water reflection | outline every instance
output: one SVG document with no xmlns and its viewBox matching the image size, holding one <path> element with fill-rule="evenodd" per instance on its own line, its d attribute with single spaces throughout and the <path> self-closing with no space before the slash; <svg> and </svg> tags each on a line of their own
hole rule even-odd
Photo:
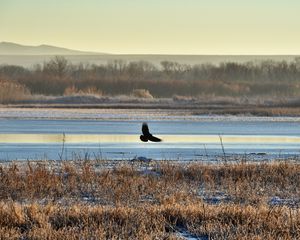
<svg viewBox="0 0 300 240">
<path fill-rule="evenodd" d="M 59 159 L 59 154 L 64 143 L 64 159 L 71 159 L 75 157 L 87 155 L 94 158 L 119 159 L 130 159 L 137 155 L 158 159 L 206 160 L 211 161 L 223 156 L 223 152 L 220 139 L 221 136 L 224 147 L 227 156 L 246 155 L 254 159 L 279 158 L 299 155 L 300 143 L 300 128 L 298 122 L 270 121 L 233 122 L 227 121 L 202 121 L 198 122 L 182 121 L 153 121 L 148 124 L 158 137 L 163 139 L 163 143 L 143 143 L 138 139 L 141 132 L 141 121 L 115 121 L 73 120 L 0 120 L 0 160 L 31 159 Z"/>
<path fill-rule="evenodd" d="M 127 143 L 140 143 L 139 135 L 133 134 L 0 134 L 0 143 L 35 143 L 39 144 L 44 143 L 63 143 L 61 142 L 70 143 L 114 143 L 118 144 Z M 222 139 L 223 144 L 230 143 L 238 143 L 236 144 L 249 143 L 265 144 L 272 143 L 282 144 L 289 143 L 300 143 L 300 137 L 292 136 L 280 136 L 242 135 L 164 135 L 162 134 L 157 136 L 163 139 L 163 143 L 154 143 L 155 145 L 160 146 L 165 143 L 197 143 L 201 144 L 208 143 L 220 143 Z M 146 144 L 154 144 L 150 142 Z"/>
</svg>

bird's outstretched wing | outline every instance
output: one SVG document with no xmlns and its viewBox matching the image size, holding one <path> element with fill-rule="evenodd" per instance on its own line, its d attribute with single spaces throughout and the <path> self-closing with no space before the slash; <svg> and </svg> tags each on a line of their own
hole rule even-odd
<svg viewBox="0 0 300 240">
<path fill-rule="evenodd" d="M 156 137 L 151 135 L 151 137 L 150 135 L 148 139 L 153 142 L 161 142 L 162 140 Z"/>
<path fill-rule="evenodd" d="M 147 123 L 143 123 L 142 127 L 142 131 L 143 135 L 148 136 L 150 135 L 149 129 Z"/>
<path fill-rule="evenodd" d="M 154 142 L 161 142 L 162 140 L 152 135 L 149 131 L 149 129 L 147 123 L 144 122 L 142 126 L 142 131 L 143 135 L 142 135 L 144 139 L 145 137 L 146 141 L 148 140 Z M 140 137 L 143 142 L 144 140 Z"/>
</svg>

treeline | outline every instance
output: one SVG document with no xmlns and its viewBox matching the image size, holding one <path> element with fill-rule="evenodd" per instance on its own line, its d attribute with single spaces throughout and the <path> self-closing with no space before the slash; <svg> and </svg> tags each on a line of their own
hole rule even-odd
<svg viewBox="0 0 300 240">
<path fill-rule="evenodd" d="M 75 91 L 88 92 L 92 90 L 107 95 L 130 95 L 134 89 L 146 89 L 155 97 L 171 97 L 175 95 L 190 96 L 210 95 L 223 96 L 259 96 L 263 95 L 288 96 L 295 96 L 300 94 L 300 58 L 295 58 L 292 62 L 280 61 L 270 61 L 239 63 L 229 62 L 216 65 L 210 64 L 188 65 L 175 62 L 163 61 L 160 66 L 156 66 L 148 62 L 143 61 L 133 62 L 127 62 L 120 60 L 116 60 L 103 65 L 87 64 L 72 64 L 64 57 L 57 56 L 49 61 L 42 64 L 37 65 L 30 69 L 24 68 L 20 66 L 6 65 L 0 66 L 0 81 L 12 81 L 26 87 L 33 94 L 58 95 L 66 94 L 71 88 Z"/>
</svg>

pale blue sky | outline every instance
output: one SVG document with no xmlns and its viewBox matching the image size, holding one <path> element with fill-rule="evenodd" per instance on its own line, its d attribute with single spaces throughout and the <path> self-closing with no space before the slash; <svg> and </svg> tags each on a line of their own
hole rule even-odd
<svg viewBox="0 0 300 240">
<path fill-rule="evenodd" d="M 300 0 L 212 0 L 208 1 L 200 0 L 84 0 L 0 0 L 0 41 L 10 41 L 30 45 L 48 44 L 77 49 L 113 53 L 143 53 L 176 54 L 300 54 Z"/>
</svg>

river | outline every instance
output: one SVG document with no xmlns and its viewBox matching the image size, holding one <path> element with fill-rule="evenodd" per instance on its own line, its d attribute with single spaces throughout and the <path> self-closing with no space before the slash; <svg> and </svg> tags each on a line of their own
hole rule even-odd
<svg viewBox="0 0 300 240">
<path fill-rule="evenodd" d="M 246 160 L 268 160 L 276 158 L 284 159 L 297 158 L 300 153 L 300 122 L 298 118 L 238 117 L 239 118 L 213 116 L 209 117 L 201 116 L 197 118 L 182 119 L 178 117 L 172 117 L 153 119 L 99 119 L 95 120 L 89 119 L 38 119 L 0 118 L 0 161 L 23 160 L 41 160 L 46 159 L 55 160 L 62 159 L 67 160 L 89 158 L 114 159 L 130 160 L 137 156 L 141 156 L 159 160 L 167 160 L 174 159 L 178 160 L 215 161 L 221 161 L 225 159 Z M 164 140 L 159 143 L 140 142 L 141 127 L 143 121 L 147 121 L 151 132 Z"/>
</svg>

